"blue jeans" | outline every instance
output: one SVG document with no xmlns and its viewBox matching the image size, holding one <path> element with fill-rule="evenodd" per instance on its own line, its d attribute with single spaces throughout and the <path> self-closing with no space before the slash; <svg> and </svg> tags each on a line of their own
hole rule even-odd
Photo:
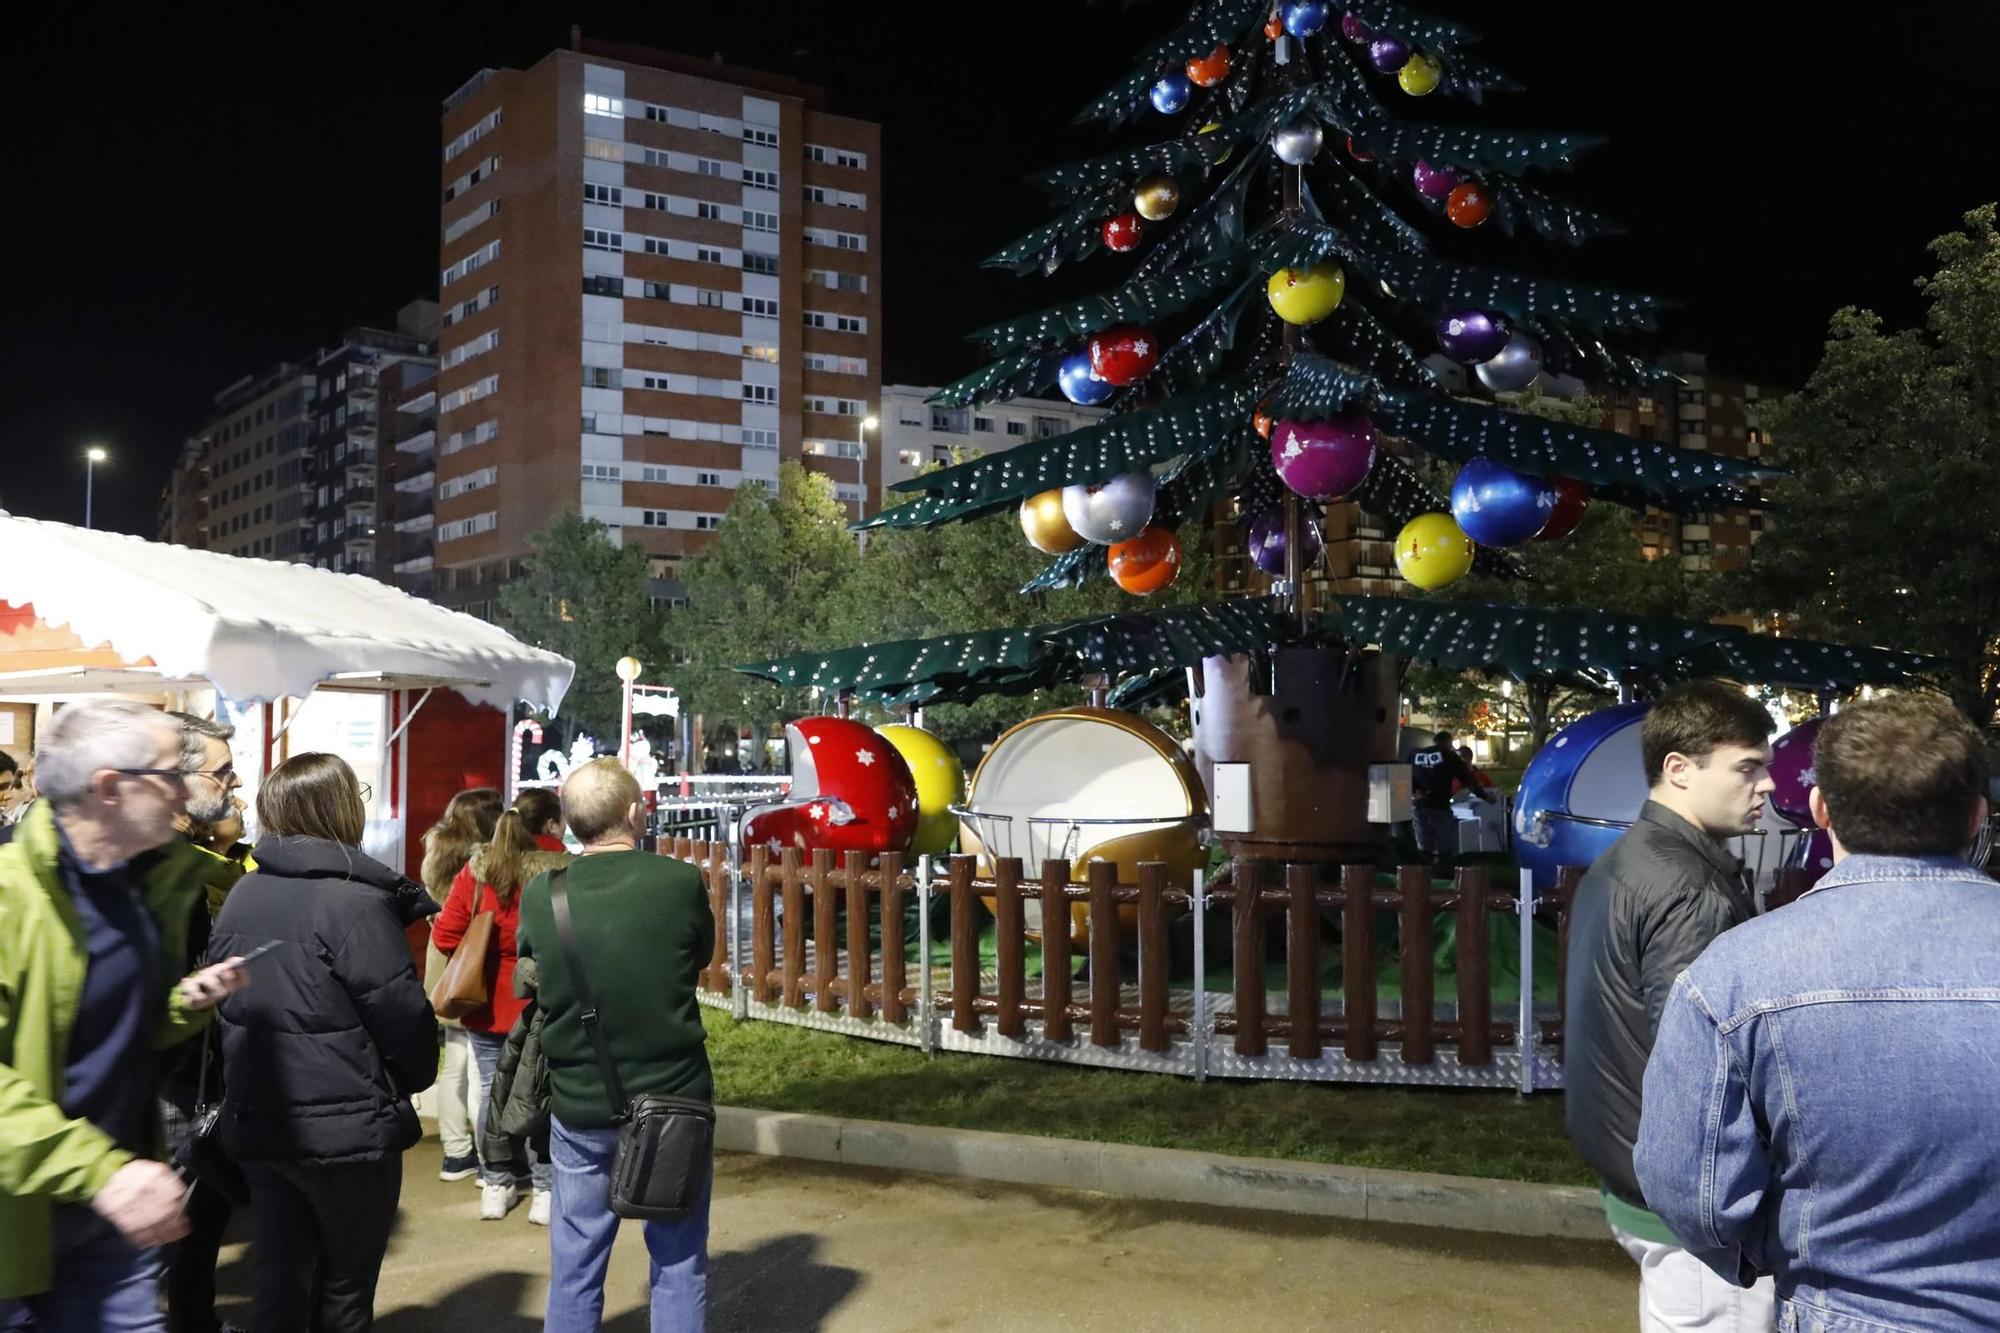
<svg viewBox="0 0 2000 1333">
<path fill-rule="evenodd" d="M 620 1220 L 609 1207 L 609 1179 L 617 1142 L 616 1128 L 571 1129 L 552 1116 L 551 1153 L 555 1169 L 551 1232 L 551 1270 L 545 1333 L 596 1333 L 600 1326 L 605 1276 Z M 705 1326 L 709 1195 L 705 1192 L 696 1210 L 681 1221 L 642 1223 L 650 1259 L 651 1333 L 701 1333 Z"/>
<path fill-rule="evenodd" d="M 52 1289 L 16 1303 L 0 1301 L 0 1329 L 16 1328 L 24 1312 L 33 1321 L 25 1325 L 40 1333 L 157 1333 L 165 1328 L 158 1306 L 159 1261 L 156 1250 L 135 1251 L 113 1228 L 86 1205 L 57 1204 L 53 1220 L 54 1282 Z"/>
<path fill-rule="evenodd" d="M 482 1184 L 509 1184 L 514 1178 L 509 1170 L 489 1167 L 485 1125 L 492 1102 L 492 1090 L 498 1059 L 505 1044 L 506 1034 L 482 1032 L 467 1029 L 464 1035 L 470 1039 L 471 1050 L 476 1063 L 480 1090 L 479 1107 L 474 1119 L 474 1137 L 481 1163 L 480 1172 Z M 553 1172 L 551 1165 L 527 1139 L 517 1140 L 512 1160 L 528 1162 L 533 1188 L 537 1190 L 551 1189 Z"/>
</svg>

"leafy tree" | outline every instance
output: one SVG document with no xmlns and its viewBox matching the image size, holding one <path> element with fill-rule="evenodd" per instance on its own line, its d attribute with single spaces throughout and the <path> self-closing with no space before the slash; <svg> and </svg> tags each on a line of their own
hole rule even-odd
<svg viewBox="0 0 2000 1333">
<path fill-rule="evenodd" d="M 1795 615 L 1806 632 L 1837 640 L 1935 653 L 1948 660 L 1943 687 L 1970 716 L 1989 724 L 2000 710 L 2000 248 L 1994 204 L 1966 213 L 1962 229 L 1932 242 L 1936 271 L 1916 283 L 1928 308 L 1923 327 L 1888 332 L 1875 312 L 1849 307 L 1835 313 L 1821 362 L 1802 392 L 1780 403 L 1770 419 L 1790 476 L 1767 488 L 1777 513 L 1756 547 L 1755 576 L 1729 579 L 1726 593 L 1737 607 L 1757 613 Z"/>
<path fill-rule="evenodd" d="M 656 640 L 660 618 L 650 600 L 648 555 L 641 548 L 613 545 L 605 525 L 567 510 L 533 540 L 526 576 L 506 584 L 500 589 L 500 623 L 523 641 L 571 658 L 578 672 L 562 705 L 561 715 L 600 737 L 617 735 L 622 713 L 622 686 L 613 669 L 618 659 L 632 653 L 645 659 Z"/>
</svg>

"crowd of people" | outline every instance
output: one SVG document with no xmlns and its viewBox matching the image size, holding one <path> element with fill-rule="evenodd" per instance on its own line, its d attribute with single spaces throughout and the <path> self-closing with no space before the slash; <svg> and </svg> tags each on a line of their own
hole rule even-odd
<svg viewBox="0 0 2000 1333">
<path fill-rule="evenodd" d="M 422 885 L 363 852 L 368 792 L 342 759 L 301 753 L 274 767 L 256 791 L 257 842 L 247 847 L 226 724 L 113 700 L 64 706 L 42 731 L 32 798 L 14 802 L 20 772 L 8 764 L 0 858 L 0 1324 L 3 1333 L 238 1333 L 216 1316 L 215 1268 L 224 1233 L 239 1206 L 251 1213 L 254 1333 L 344 1333 L 371 1328 L 376 1287 L 401 1200 L 405 1152 L 422 1137 L 412 1098 L 437 1083 L 447 1180 L 480 1179 L 480 1218 L 501 1221 L 526 1196 L 530 1222 L 550 1229 L 551 1279 L 546 1328 L 566 1333 L 597 1329 L 616 1226 L 608 1179 L 625 1106 L 610 1104 L 550 912 L 549 873 L 569 865 L 564 828 L 582 849 L 566 876 L 574 925 L 591 961 L 592 1018 L 608 1029 L 616 1080 L 627 1094 L 713 1099 L 695 983 L 714 941 L 709 903 L 693 868 L 639 851 L 645 811 L 635 779 L 610 758 L 573 770 L 560 797 L 530 789 L 508 807 L 491 788 L 462 793 L 427 836 Z M 699 1330 L 706 1320 L 707 1170 L 695 1206 L 678 1220 L 645 1222 L 655 1330 Z M 409 928 L 426 921 L 439 966 L 476 937 L 487 945 L 469 964 L 484 997 L 445 1033 L 409 948 Z"/>
<path fill-rule="evenodd" d="M 274 768 L 256 791 L 257 840 L 248 846 L 226 724 L 113 700 L 62 707 L 39 738 L 32 800 L 10 802 L 0 859 L 0 1331 L 237 1333 L 215 1313 L 215 1266 L 225 1230 L 239 1207 L 253 1215 L 254 1333 L 367 1330 L 418 1124 L 411 1098 L 436 1084 L 445 1181 L 478 1180 L 477 1217 L 500 1223 L 520 1205 L 549 1235 L 548 1330 L 596 1330 L 616 1233 L 611 1173 L 632 1099 L 652 1093 L 710 1103 L 714 1093 L 695 987 L 716 927 L 696 869 L 640 850 L 645 810 L 637 781 L 611 758 L 578 766 L 560 793 L 463 791 L 426 836 L 420 884 L 362 851 L 368 793 L 339 757 L 300 753 Z M 1763 913 L 1727 841 L 1755 828 L 1771 789 L 1771 717 L 1733 686 L 1697 681 L 1663 695 L 1641 729 L 1650 796 L 1635 825 L 1583 877 L 1572 907 L 1564 1052 L 1567 1125 L 1580 1154 L 1600 1175 L 1607 1226 L 1640 1270 L 1640 1328 L 1882 1333 L 2000 1329 L 2000 1148 L 1990 1130 L 2000 1084 L 2000 890 L 1966 855 L 1989 812 L 1990 759 L 1978 729 L 1944 701 L 1911 693 L 1857 704 L 1829 719 L 1816 739 L 1811 814 L 1832 841 L 1834 866 L 1798 903 Z M 654 1330 L 700 1329 L 705 1324 L 709 1183 L 705 1161 L 678 1216 L 644 1222 Z M 1422 777 L 1426 796 L 1491 786 L 1440 733 Z M 432 959 L 420 978 L 408 932 L 427 921 Z"/>
</svg>

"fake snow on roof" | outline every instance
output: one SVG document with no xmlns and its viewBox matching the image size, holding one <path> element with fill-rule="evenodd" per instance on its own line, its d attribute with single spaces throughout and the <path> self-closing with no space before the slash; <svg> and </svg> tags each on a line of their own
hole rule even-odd
<svg viewBox="0 0 2000 1333">
<path fill-rule="evenodd" d="M 152 659 L 165 679 L 204 678 L 234 702 L 303 696 L 335 676 L 372 675 L 450 686 L 472 702 L 508 708 L 517 700 L 551 711 L 558 706 L 575 672 L 569 659 L 535 648 L 474 617 L 445 609 L 365 576 L 168 545 L 136 537 L 0 513 L 0 601 L 34 608 L 37 616 L 93 645 L 105 643 L 127 660 Z"/>
</svg>

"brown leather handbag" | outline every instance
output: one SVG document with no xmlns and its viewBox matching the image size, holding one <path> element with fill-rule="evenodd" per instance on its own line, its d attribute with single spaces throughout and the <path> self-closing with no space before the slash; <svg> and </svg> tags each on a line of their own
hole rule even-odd
<svg viewBox="0 0 2000 1333">
<path fill-rule="evenodd" d="M 460 1019 L 490 1004 L 489 963 L 498 945 L 497 921 L 492 910 L 474 912 L 457 948 L 453 951 L 429 998 L 434 1012 L 441 1018 Z M 485 887 L 475 880 L 472 891 L 474 908 L 478 906 Z"/>
</svg>

